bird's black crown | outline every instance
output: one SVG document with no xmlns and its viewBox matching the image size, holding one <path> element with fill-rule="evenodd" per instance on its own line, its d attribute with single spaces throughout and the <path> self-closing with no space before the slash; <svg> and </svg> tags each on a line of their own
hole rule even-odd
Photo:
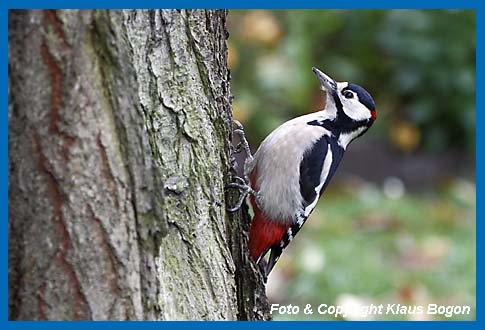
<svg viewBox="0 0 485 330">
<path fill-rule="evenodd" d="M 367 107 L 370 111 L 375 111 L 375 103 L 372 97 L 369 92 L 368 93 L 365 89 L 358 85 L 353 83 L 348 83 L 348 86 L 343 90 L 349 90 L 354 91 L 357 95 L 360 102 Z"/>
</svg>

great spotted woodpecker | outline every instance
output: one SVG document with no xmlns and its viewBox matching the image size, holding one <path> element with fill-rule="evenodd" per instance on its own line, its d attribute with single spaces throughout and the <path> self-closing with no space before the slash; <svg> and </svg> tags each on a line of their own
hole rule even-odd
<svg viewBox="0 0 485 330">
<path fill-rule="evenodd" d="M 328 185 L 338 166 L 349 143 L 366 132 L 376 119 L 375 104 L 370 94 L 364 89 L 356 84 L 345 82 L 337 82 L 313 66 L 313 72 L 320 81 L 322 90 L 326 91 L 326 104 L 324 110 L 298 117 L 284 123 L 266 137 L 252 158 L 242 127 L 238 122 L 235 132 L 240 135 L 242 144 L 246 151 L 247 157 L 244 170 L 244 178 L 228 185 L 243 191 L 237 204 L 230 211 L 237 211 L 249 193 L 254 213 L 249 232 L 249 247 L 251 256 L 263 269 L 265 277 L 270 273 L 285 247 L 293 240 L 315 207 L 319 198 Z M 268 251 L 272 251 L 267 262 L 263 259 Z"/>
</svg>

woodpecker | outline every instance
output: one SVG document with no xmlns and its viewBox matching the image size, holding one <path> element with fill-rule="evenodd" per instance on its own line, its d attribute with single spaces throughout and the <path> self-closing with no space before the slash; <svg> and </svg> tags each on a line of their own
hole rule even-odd
<svg viewBox="0 0 485 330">
<path fill-rule="evenodd" d="M 272 270 L 286 246 L 292 241 L 314 209 L 320 197 L 327 187 L 339 164 L 349 144 L 356 138 L 361 136 L 369 129 L 376 119 L 376 108 L 373 98 L 365 89 L 353 83 L 336 81 L 313 66 L 313 71 L 320 83 L 322 90 L 326 92 L 326 102 L 323 110 L 295 118 L 284 123 L 268 135 L 263 141 L 253 157 L 250 152 L 242 126 L 237 122 L 235 131 L 240 137 L 247 156 L 244 168 L 244 178 L 237 178 L 238 182 L 233 182 L 228 186 L 242 190 L 239 201 L 230 211 L 237 211 L 249 193 L 254 213 L 249 232 L 249 246 L 251 257 L 260 265 L 266 278 Z M 264 257 L 269 251 L 270 255 L 267 263 Z"/>
</svg>

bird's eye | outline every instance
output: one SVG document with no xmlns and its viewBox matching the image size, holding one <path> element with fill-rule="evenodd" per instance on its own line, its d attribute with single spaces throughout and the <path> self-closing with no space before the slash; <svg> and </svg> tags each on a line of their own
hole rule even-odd
<svg viewBox="0 0 485 330">
<path fill-rule="evenodd" d="M 349 98 L 353 98 L 354 94 L 350 91 L 347 90 L 343 92 L 344 97 Z"/>
</svg>

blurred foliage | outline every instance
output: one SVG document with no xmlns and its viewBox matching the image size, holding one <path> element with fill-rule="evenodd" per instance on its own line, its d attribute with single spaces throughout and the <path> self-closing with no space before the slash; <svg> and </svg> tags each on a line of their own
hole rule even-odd
<svg viewBox="0 0 485 330">
<path fill-rule="evenodd" d="M 475 184 L 459 178 L 437 193 L 419 197 L 407 194 L 395 195 L 372 184 L 346 185 L 327 191 L 303 229 L 285 251 L 269 278 L 267 291 L 272 303 L 317 306 L 322 303 L 344 305 L 351 303 L 364 304 L 396 304 L 425 306 L 429 304 L 471 306 L 471 315 L 457 315 L 451 319 L 476 319 L 475 310 L 476 273 L 475 262 L 476 255 L 475 244 Z M 424 315 L 385 315 L 377 318 L 388 319 L 448 319 L 443 316 Z M 275 315 L 276 319 L 336 319 L 328 316 L 315 313 L 311 316 L 301 314 L 295 316 Z"/>
<path fill-rule="evenodd" d="M 245 124 L 254 145 L 258 144 L 270 131 L 289 118 L 321 109 L 324 97 L 311 70 L 311 66 L 317 66 L 338 81 L 351 81 L 361 85 L 371 92 L 377 104 L 378 120 L 372 130 L 376 134 L 386 135 L 397 150 L 408 152 L 418 149 L 434 152 L 439 152 L 451 147 L 460 148 L 471 153 L 475 151 L 475 12 L 452 10 L 341 10 L 233 11 L 229 14 L 229 65 L 233 76 L 232 87 L 234 95 L 234 116 Z"/>
</svg>

